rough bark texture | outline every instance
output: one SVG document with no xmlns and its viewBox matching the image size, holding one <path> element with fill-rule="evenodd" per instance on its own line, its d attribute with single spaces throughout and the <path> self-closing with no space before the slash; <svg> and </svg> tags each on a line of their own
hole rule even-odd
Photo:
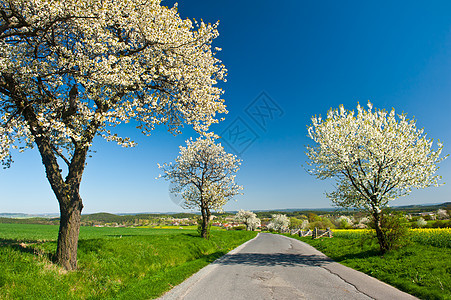
<svg viewBox="0 0 451 300">
<path fill-rule="evenodd" d="M 73 201 L 70 207 L 66 207 L 60 206 L 60 223 L 56 255 L 56 262 L 68 270 L 75 270 L 77 267 L 77 255 L 79 232 L 80 227 L 81 211 L 83 207 L 81 199 L 78 201 Z"/>
<path fill-rule="evenodd" d="M 386 253 L 389 249 L 386 239 L 386 238 L 381 228 L 381 213 L 375 212 L 373 212 L 373 216 L 374 220 L 376 234 L 380 248 L 380 250 L 382 254 Z"/>
<path fill-rule="evenodd" d="M 201 229 L 201 234 L 200 234 L 202 238 L 208 239 L 208 220 L 209 222 L 207 215 L 206 209 L 202 208 L 201 211 L 202 218 Z"/>
<path fill-rule="evenodd" d="M 65 160 L 68 165 L 68 173 L 67 178 L 63 179 L 61 167 L 60 169 L 57 158 L 58 153 L 54 147 L 51 135 L 48 130 L 40 125 L 33 107 L 26 98 L 24 93 L 19 89 L 12 76 L 2 75 L 10 92 L 10 96 L 18 110 L 29 125 L 30 130 L 35 139 L 35 142 L 40 153 L 48 181 L 59 203 L 61 216 L 56 257 L 56 261 L 61 265 L 68 270 L 74 270 L 77 266 L 77 252 L 81 213 L 83 207 L 82 200 L 79 194 L 80 185 L 89 147 L 88 146 L 92 141 L 100 124 L 96 120 L 92 120 L 83 132 L 83 141 L 73 141 L 74 151 L 70 161 Z M 65 122 L 71 122 L 71 115 L 75 114 L 77 110 L 73 110 L 70 115 L 65 116 Z"/>
</svg>

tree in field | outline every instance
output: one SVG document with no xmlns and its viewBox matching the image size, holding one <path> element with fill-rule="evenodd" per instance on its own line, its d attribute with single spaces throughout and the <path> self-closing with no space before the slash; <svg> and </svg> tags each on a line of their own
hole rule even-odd
<svg viewBox="0 0 451 300">
<path fill-rule="evenodd" d="M 338 217 L 337 221 L 336 221 L 340 229 L 341 228 L 345 229 L 348 228 L 352 228 L 352 227 L 354 224 L 352 220 L 347 216 L 343 216 L 345 215 Z"/>
<path fill-rule="evenodd" d="M 308 130 L 309 136 L 317 145 L 307 147 L 307 156 L 309 157 L 310 173 L 320 179 L 335 178 L 337 182 L 337 189 L 327 195 L 335 205 L 345 207 L 354 207 L 366 210 L 372 215 L 379 244 L 382 252 L 389 250 L 386 238 L 381 229 L 382 209 L 386 207 L 389 201 L 405 195 L 409 194 L 412 188 L 423 188 L 431 186 L 438 186 L 438 182 L 441 177 L 433 174 L 438 170 L 437 164 L 445 158 L 440 157 L 443 147 L 439 141 L 437 150 L 432 149 L 432 140 L 428 139 L 422 129 L 417 129 L 414 120 L 408 120 L 404 114 L 396 116 L 394 109 L 389 113 L 383 110 L 372 110 L 372 105 L 368 103 L 368 111 L 357 105 L 357 114 L 352 111 L 347 111 L 342 105 L 338 109 L 330 110 L 324 120 L 320 117 L 312 117 L 312 124 Z"/>
<path fill-rule="evenodd" d="M 257 218 L 256 214 L 251 211 L 247 211 L 241 210 L 235 215 L 235 220 L 242 223 L 246 226 L 246 230 L 251 231 L 253 231 L 257 229 L 261 224 L 261 219 Z"/>
<path fill-rule="evenodd" d="M 133 121 L 143 133 L 149 135 L 156 125 L 164 124 L 175 135 L 183 123 L 191 124 L 197 131 L 206 131 L 211 123 L 216 123 L 215 114 L 227 112 L 221 96 L 222 90 L 214 86 L 218 80 L 223 80 L 227 71 L 211 50 L 211 41 L 218 36 L 217 24 L 193 23 L 189 20 L 182 20 L 178 14 L 176 6 L 171 9 L 161 6 L 159 0 L 67 0 L 63 1 L 43 0 L 0 0 L 0 159 L 7 168 L 11 163 L 11 148 L 28 148 L 36 146 L 41 156 L 47 178 L 59 203 L 61 217 L 56 257 L 57 262 L 67 269 L 75 269 L 77 264 L 77 250 L 81 211 L 83 207 L 79 189 L 89 150 L 95 136 L 100 136 L 125 147 L 135 145 L 126 137 L 120 137 L 110 130 L 117 125 Z"/>
<path fill-rule="evenodd" d="M 268 223 L 267 227 L 269 230 L 282 231 L 287 230 L 290 224 L 290 221 L 288 217 L 284 214 L 273 214 L 269 224 Z"/>
<path fill-rule="evenodd" d="M 235 155 L 225 152 L 222 144 L 216 144 L 214 138 L 210 136 L 205 137 L 200 137 L 194 141 L 188 139 L 186 147 L 180 146 L 180 153 L 173 163 L 158 165 L 163 172 L 161 176 L 173 184 L 172 192 L 181 196 L 183 200 L 183 207 L 188 208 L 199 209 L 202 217 L 201 228 L 201 236 L 208 239 L 209 231 L 209 224 L 212 210 L 221 211 L 223 206 L 236 195 L 240 194 L 242 187 L 235 183 L 235 173 L 239 170 L 240 160 Z"/>
<path fill-rule="evenodd" d="M 423 227 L 427 225 L 427 223 L 421 216 L 417 221 L 416 223 L 419 228 Z"/>
</svg>

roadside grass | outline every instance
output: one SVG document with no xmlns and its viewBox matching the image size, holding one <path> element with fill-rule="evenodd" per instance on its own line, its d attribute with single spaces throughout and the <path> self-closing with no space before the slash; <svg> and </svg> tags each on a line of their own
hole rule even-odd
<svg viewBox="0 0 451 300">
<path fill-rule="evenodd" d="M 423 299 L 451 299 L 451 229 L 422 229 L 418 230 L 411 230 L 407 244 L 399 249 L 390 251 L 381 257 L 378 246 L 374 239 L 369 239 L 369 232 L 362 230 L 334 230 L 334 238 L 322 238 L 314 240 L 310 237 L 287 236 L 293 237 L 312 245 L 335 261 L 379 279 L 408 293 Z"/>
<path fill-rule="evenodd" d="M 58 227 L 50 225 L 0 224 L 0 299 L 149 299 L 158 297 L 200 269 L 239 245 L 255 236 L 256 232 L 212 230 L 210 241 L 198 237 L 196 230 L 182 229 L 118 228 L 105 228 L 81 227 L 78 254 L 78 271 L 67 272 L 50 261 L 51 254 L 55 252 Z"/>
</svg>

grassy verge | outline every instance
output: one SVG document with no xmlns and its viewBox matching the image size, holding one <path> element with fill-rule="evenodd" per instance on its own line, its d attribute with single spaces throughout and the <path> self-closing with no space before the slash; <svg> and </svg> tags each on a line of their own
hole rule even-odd
<svg viewBox="0 0 451 300">
<path fill-rule="evenodd" d="M 378 251 L 378 246 L 374 241 L 370 240 L 365 232 L 352 230 L 334 232 L 334 238 L 323 238 L 314 240 L 310 237 L 301 238 L 296 236 L 290 236 L 310 244 L 334 260 L 347 266 L 365 273 L 422 299 L 451 299 L 451 230 L 442 229 L 429 232 L 412 231 L 407 245 L 399 249 L 390 252 L 381 257 Z"/>
<path fill-rule="evenodd" d="M 44 225 L 0 224 L 0 287 L 0 299 L 143 299 L 156 298 L 198 270 L 257 234 L 253 232 L 222 231 L 216 230 L 212 231 L 210 240 L 201 239 L 195 230 L 175 229 L 123 228 L 103 228 L 81 227 L 78 256 L 79 269 L 74 272 L 67 272 L 49 261 L 49 254 L 56 250 L 57 226 Z"/>
</svg>

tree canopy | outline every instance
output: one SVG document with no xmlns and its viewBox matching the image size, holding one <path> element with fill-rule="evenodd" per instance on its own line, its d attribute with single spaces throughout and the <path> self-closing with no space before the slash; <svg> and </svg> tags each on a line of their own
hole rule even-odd
<svg viewBox="0 0 451 300">
<path fill-rule="evenodd" d="M 438 169 L 437 164 L 447 157 L 440 157 L 444 146 L 438 141 L 436 150 L 433 149 L 433 140 L 427 138 L 423 129 L 417 129 L 415 120 L 408 120 L 405 114 L 396 115 L 394 108 L 389 112 L 372 108 L 372 104 L 368 103 L 367 111 L 358 104 L 357 112 L 345 110 L 343 106 L 329 111 L 325 120 L 318 116 L 312 117 L 312 123 L 308 130 L 309 136 L 317 144 L 307 147 L 307 154 L 311 168 L 308 172 L 320 179 L 335 178 L 337 183 L 336 190 L 327 195 L 337 206 L 362 208 L 371 212 L 375 220 L 377 232 L 382 208 L 386 207 L 389 201 L 410 193 L 412 188 L 422 188 L 439 185 L 440 176 L 435 174 Z"/>
<path fill-rule="evenodd" d="M 202 236 L 206 238 L 207 232 L 207 227 L 210 220 L 211 210 L 221 211 L 224 205 L 241 191 L 242 187 L 235 183 L 235 174 L 239 169 L 241 161 L 235 155 L 225 152 L 222 144 L 216 144 L 213 137 L 208 136 L 206 137 L 200 137 L 194 141 L 188 139 L 186 147 L 180 146 L 180 155 L 176 158 L 174 163 L 168 163 L 163 165 L 159 165 L 163 172 L 161 176 L 173 184 L 173 192 L 181 195 L 184 201 L 181 205 L 185 208 L 191 208 L 200 209 L 202 216 Z"/>
<path fill-rule="evenodd" d="M 145 134 L 150 134 L 156 125 L 165 124 L 171 132 L 178 133 L 184 123 L 192 125 L 199 132 L 207 131 L 211 123 L 219 122 L 215 114 L 227 112 L 221 96 L 223 91 L 215 85 L 218 80 L 224 80 L 226 69 L 214 54 L 221 49 L 212 50 L 212 40 L 218 36 L 217 25 L 193 22 L 189 19 L 181 20 L 176 7 L 168 8 L 160 5 L 160 0 L 67 0 L 63 1 L 43 0 L 13 0 L 0 2 L 0 160 L 6 168 L 12 163 L 11 149 L 37 146 L 44 164 L 48 180 L 60 204 L 61 219 L 56 258 L 67 269 L 76 269 L 77 245 L 81 211 L 83 207 L 79 189 L 89 149 L 95 136 L 99 135 L 109 141 L 114 141 L 125 147 L 133 146 L 134 142 L 127 137 L 120 137 L 111 129 L 117 125 L 132 121 Z M 67 176 L 63 178 L 61 164 L 67 165 Z"/>
</svg>

